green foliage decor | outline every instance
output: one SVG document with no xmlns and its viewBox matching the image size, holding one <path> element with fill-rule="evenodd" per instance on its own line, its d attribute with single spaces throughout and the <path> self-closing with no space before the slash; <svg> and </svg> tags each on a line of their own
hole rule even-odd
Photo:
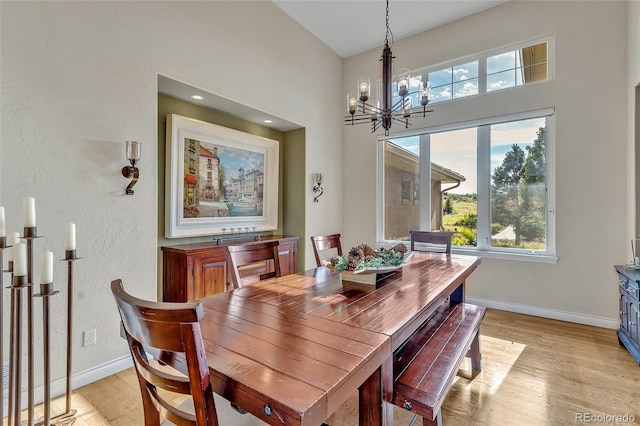
<svg viewBox="0 0 640 426">
<path fill-rule="evenodd" d="M 330 264 L 328 266 L 337 272 L 361 270 L 367 268 L 376 268 L 401 265 L 404 261 L 404 257 L 407 252 L 407 247 L 402 243 L 400 243 L 388 249 L 384 248 L 374 249 L 366 244 L 361 244 L 350 249 L 347 255 L 334 257 L 329 260 Z"/>
</svg>

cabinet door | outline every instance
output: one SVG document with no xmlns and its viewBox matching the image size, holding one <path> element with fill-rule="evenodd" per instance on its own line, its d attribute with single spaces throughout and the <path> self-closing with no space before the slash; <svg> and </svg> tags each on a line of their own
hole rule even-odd
<svg viewBox="0 0 640 426">
<path fill-rule="evenodd" d="M 193 267 L 193 279 L 190 294 L 190 300 L 198 299 L 215 294 L 227 291 L 227 285 L 228 267 L 226 257 L 215 256 L 211 257 L 203 256 L 194 258 Z"/>
<path fill-rule="evenodd" d="M 628 311 L 629 307 L 629 303 L 627 295 L 623 293 L 621 288 L 620 301 L 620 327 L 628 332 L 629 330 L 629 313 Z"/>
<path fill-rule="evenodd" d="M 282 275 L 287 275 L 291 274 L 296 273 L 297 253 L 297 242 L 295 241 L 288 242 L 280 241 L 279 247 L 279 251 L 281 271 Z"/>
<path fill-rule="evenodd" d="M 639 334 L 640 328 L 638 323 L 639 317 L 638 303 L 634 301 L 630 301 L 628 308 L 629 333 L 633 342 L 639 342 L 640 332 Z"/>
</svg>

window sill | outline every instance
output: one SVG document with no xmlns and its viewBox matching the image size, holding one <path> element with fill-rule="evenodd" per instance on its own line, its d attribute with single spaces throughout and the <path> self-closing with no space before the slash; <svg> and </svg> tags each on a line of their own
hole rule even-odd
<svg viewBox="0 0 640 426">
<path fill-rule="evenodd" d="M 452 253 L 457 254 L 479 256 L 483 258 L 504 260 L 529 262 L 551 264 L 558 264 L 558 257 L 544 254 L 520 253 L 474 249 L 456 248 L 452 247 Z"/>
</svg>

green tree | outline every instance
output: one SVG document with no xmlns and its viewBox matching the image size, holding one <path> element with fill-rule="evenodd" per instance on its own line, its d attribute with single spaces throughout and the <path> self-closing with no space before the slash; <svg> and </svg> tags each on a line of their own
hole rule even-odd
<svg viewBox="0 0 640 426">
<path fill-rule="evenodd" d="M 491 206 L 492 221 L 504 226 L 513 225 L 515 234 L 515 247 L 520 246 L 522 238 L 529 241 L 544 237 L 546 189 L 545 182 L 545 151 L 546 129 L 542 127 L 537 130 L 536 138 L 531 145 L 526 147 L 526 152 L 516 144 L 512 145 L 511 150 L 505 156 L 501 165 L 493 171 L 491 192 L 492 200 Z"/>
<path fill-rule="evenodd" d="M 447 197 L 444 205 L 443 212 L 445 214 L 452 214 L 453 212 L 452 204 L 451 201 L 451 197 Z"/>
<path fill-rule="evenodd" d="M 492 178 L 493 183 L 492 188 L 492 220 L 502 224 L 511 224 L 515 227 L 516 245 L 520 245 L 520 232 L 521 228 L 520 219 L 520 207 L 519 184 L 524 175 L 525 154 L 524 150 L 514 143 L 509 151 L 505 156 L 501 165 L 495 168 Z"/>
</svg>

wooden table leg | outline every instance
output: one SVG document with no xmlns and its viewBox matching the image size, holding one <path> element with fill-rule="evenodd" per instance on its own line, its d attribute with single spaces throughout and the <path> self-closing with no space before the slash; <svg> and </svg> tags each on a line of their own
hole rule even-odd
<svg viewBox="0 0 640 426">
<path fill-rule="evenodd" d="M 363 384 L 359 389 L 359 426 L 378 426 L 382 425 L 382 404 L 383 406 L 382 395 L 381 368 L 378 368 Z"/>
<path fill-rule="evenodd" d="M 359 389 L 359 426 L 393 426 L 393 405 L 388 401 L 392 401 L 393 391 L 393 360 L 390 356 L 365 382 Z"/>
</svg>

